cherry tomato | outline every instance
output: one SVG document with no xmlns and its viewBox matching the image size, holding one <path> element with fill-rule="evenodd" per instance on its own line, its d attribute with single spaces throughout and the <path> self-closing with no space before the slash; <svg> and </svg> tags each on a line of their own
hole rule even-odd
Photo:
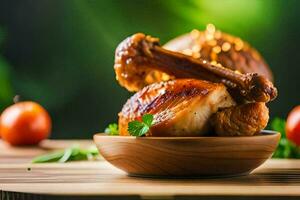
<svg viewBox="0 0 300 200">
<path fill-rule="evenodd" d="M 34 102 L 26 101 L 28 102 L 20 102 L 10 106 L 4 110 L 0 118 L 0 130 L 2 137 L 2 139 L 13 145 L 33 145 L 38 143 L 49 136 L 51 129 L 51 119 L 47 111 L 40 105 Z"/>
<path fill-rule="evenodd" d="M 292 141 L 297 145 L 300 146 L 300 106 L 298 106 L 293 109 L 292 110 L 289 114 L 287 119 L 286 130 L 287 138 Z"/>
</svg>

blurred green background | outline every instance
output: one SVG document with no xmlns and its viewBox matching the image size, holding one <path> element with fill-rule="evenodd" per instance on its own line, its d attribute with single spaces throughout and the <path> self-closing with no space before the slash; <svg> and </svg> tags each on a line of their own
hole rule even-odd
<svg viewBox="0 0 300 200">
<path fill-rule="evenodd" d="M 91 138 L 95 132 L 103 131 L 106 125 L 117 120 L 117 114 L 130 95 L 125 89 L 120 87 L 116 81 L 113 69 L 114 51 L 119 42 L 133 33 L 142 32 L 161 38 L 162 44 L 176 36 L 190 31 L 195 28 L 203 30 L 208 23 L 214 23 L 218 29 L 236 35 L 249 42 L 261 52 L 274 72 L 276 84 L 279 90 L 279 98 L 270 104 L 271 116 L 285 117 L 291 108 L 300 103 L 300 82 L 299 73 L 300 53 L 299 49 L 300 43 L 300 14 L 299 9 L 300 1 L 294 0 L 178 0 L 132 0 L 128 1 L 120 0 L 56 0 L 6 1 L 2 0 L 0 8 L 0 110 L 12 103 L 12 99 L 16 94 L 20 95 L 22 100 L 30 100 L 37 101 L 49 110 L 53 120 L 53 131 L 52 138 Z"/>
</svg>

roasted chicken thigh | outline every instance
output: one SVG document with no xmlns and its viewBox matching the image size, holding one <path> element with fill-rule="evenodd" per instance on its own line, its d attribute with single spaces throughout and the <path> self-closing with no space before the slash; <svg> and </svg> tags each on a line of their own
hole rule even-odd
<svg viewBox="0 0 300 200">
<path fill-rule="evenodd" d="M 147 135 L 150 136 L 202 136 L 210 130 L 209 118 L 220 109 L 230 107 L 236 104 L 227 91 L 226 87 L 222 84 L 218 84 L 200 80 L 190 79 L 178 79 L 172 81 L 156 83 L 147 86 L 138 92 L 129 99 L 119 114 L 119 130 L 121 135 L 129 135 L 127 128 L 129 122 L 140 118 L 145 114 L 149 113 L 154 115 L 154 124 Z"/>
<path fill-rule="evenodd" d="M 250 103 L 237 106 L 224 85 L 195 79 L 178 79 L 171 81 L 154 83 L 144 88 L 131 97 L 123 107 L 122 111 L 119 114 L 119 127 L 120 135 L 129 135 L 128 130 L 128 122 L 139 119 L 145 114 L 154 114 L 154 124 L 150 129 L 146 136 L 199 136 L 204 135 L 214 129 L 218 135 L 227 136 L 232 136 L 253 135 L 263 129 L 267 124 L 269 116 L 267 108 L 264 103 Z"/>
</svg>

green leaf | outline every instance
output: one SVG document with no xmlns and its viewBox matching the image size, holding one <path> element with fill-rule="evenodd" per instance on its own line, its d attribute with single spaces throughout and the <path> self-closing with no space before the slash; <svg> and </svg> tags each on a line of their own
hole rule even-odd
<svg viewBox="0 0 300 200">
<path fill-rule="evenodd" d="M 119 135 L 118 125 L 115 123 L 111 123 L 113 124 L 109 124 L 107 128 L 106 128 L 104 132 L 109 134 L 110 135 Z"/>
<path fill-rule="evenodd" d="M 272 130 L 273 130 L 277 131 L 281 133 L 282 138 L 286 138 L 285 128 L 286 124 L 285 120 L 284 120 L 280 118 L 276 118 L 272 121 L 271 126 Z"/>
<path fill-rule="evenodd" d="M 153 118 L 154 118 L 152 114 L 146 114 L 142 116 L 142 121 L 149 127 L 151 127 L 153 122 Z"/>
<path fill-rule="evenodd" d="M 56 152 L 55 152 L 39 156 L 36 157 L 32 159 L 32 163 L 41 163 L 52 162 L 56 162 L 64 155 L 64 151 L 58 151 Z"/>
<path fill-rule="evenodd" d="M 69 161 L 88 160 L 94 160 L 99 154 L 97 149 L 96 146 L 91 146 L 90 148 L 86 149 L 80 149 L 78 145 L 74 145 L 64 150 L 59 151 L 52 153 L 50 153 L 36 157 L 32 160 L 32 163 L 42 163 L 55 162 L 64 163 Z"/>
<path fill-rule="evenodd" d="M 69 148 L 64 151 L 64 155 L 57 161 L 60 163 L 64 163 L 68 161 L 72 155 L 72 150 L 74 149 L 71 148 Z"/>
<path fill-rule="evenodd" d="M 99 154 L 98 148 L 97 147 L 93 145 L 94 146 L 89 147 L 87 150 L 88 152 L 94 156 Z"/>
<path fill-rule="evenodd" d="M 140 136 L 140 133 L 142 129 L 144 126 L 144 124 L 140 122 L 135 120 L 136 121 L 132 121 L 128 123 L 128 131 L 131 135 L 136 136 Z"/>
<path fill-rule="evenodd" d="M 142 122 L 140 121 L 135 120 L 128 123 L 128 132 L 131 134 L 129 135 L 140 137 L 140 136 L 144 136 L 149 130 L 150 128 L 153 124 L 153 115 L 149 114 L 146 114 L 142 116 Z"/>
<path fill-rule="evenodd" d="M 149 126 L 144 126 L 140 131 L 138 136 L 142 136 L 146 134 L 149 130 Z"/>
</svg>

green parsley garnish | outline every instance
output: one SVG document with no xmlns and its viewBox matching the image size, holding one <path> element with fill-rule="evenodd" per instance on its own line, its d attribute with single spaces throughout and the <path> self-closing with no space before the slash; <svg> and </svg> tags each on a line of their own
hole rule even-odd
<svg viewBox="0 0 300 200">
<path fill-rule="evenodd" d="M 148 132 L 150 128 L 153 124 L 153 115 L 151 114 L 146 114 L 142 116 L 142 121 L 139 121 L 135 120 L 128 123 L 128 131 L 132 136 L 136 136 L 139 137 L 144 135 Z"/>
<path fill-rule="evenodd" d="M 74 145 L 69 148 L 67 148 L 63 150 L 58 150 L 60 151 L 53 152 L 39 156 L 36 157 L 32 159 L 32 163 L 44 163 L 53 162 L 64 163 L 70 161 L 89 160 L 95 160 L 99 154 L 97 149 L 96 146 L 91 146 L 90 148 L 84 149 L 80 148 L 78 145 Z"/>
<path fill-rule="evenodd" d="M 119 131 L 118 126 L 116 123 L 111 123 L 113 124 L 109 124 L 107 128 L 106 128 L 104 132 L 110 135 L 119 135 Z"/>
</svg>

